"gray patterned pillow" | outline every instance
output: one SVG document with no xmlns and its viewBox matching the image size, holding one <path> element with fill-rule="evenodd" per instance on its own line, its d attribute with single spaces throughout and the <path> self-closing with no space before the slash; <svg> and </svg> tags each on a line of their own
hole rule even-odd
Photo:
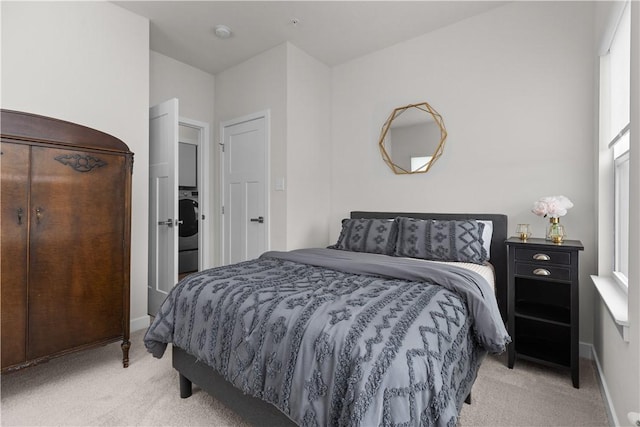
<svg viewBox="0 0 640 427">
<path fill-rule="evenodd" d="M 396 256 L 419 258 L 429 260 L 467 262 L 482 264 L 488 259 L 487 252 L 483 245 L 483 234 L 484 224 L 475 220 L 422 220 L 410 218 L 398 217 L 398 236 L 395 253 Z"/>
<path fill-rule="evenodd" d="M 341 233 L 336 244 L 328 248 L 358 252 L 364 252 L 377 254 L 394 255 L 396 241 L 398 229 L 396 219 L 346 219 L 342 221 L 342 228 Z"/>
</svg>

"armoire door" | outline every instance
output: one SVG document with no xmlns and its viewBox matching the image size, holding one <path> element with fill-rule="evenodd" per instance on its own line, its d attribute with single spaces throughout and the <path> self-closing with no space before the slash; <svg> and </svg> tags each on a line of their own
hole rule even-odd
<svg viewBox="0 0 640 427">
<path fill-rule="evenodd" d="M 67 150 L 33 146 L 31 157 L 31 187 L 29 303 L 29 325 L 27 355 L 30 359 L 71 349 L 121 336 L 123 329 L 123 291 L 124 250 L 125 204 L 125 157 L 101 152 Z"/>
<path fill-rule="evenodd" d="M 2 243 L 1 248 L 1 325 L 1 367 L 11 366 L 26 360 L 27 300 L 27 248 L 29 199 L 29 145 L 2 143 L 0 148 L 1 198 L 0 227 Z"/>
</svg>

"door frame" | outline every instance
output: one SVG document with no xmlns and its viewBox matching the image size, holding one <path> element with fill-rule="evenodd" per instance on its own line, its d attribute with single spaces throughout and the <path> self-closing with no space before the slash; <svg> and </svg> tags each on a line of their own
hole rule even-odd
<svg viewBox="0 0 640 427">
<path fill-rule="evenodd" d="M 265 246 L 266 250 L 270 250 L 271 246 L 270 214 L 271 210 L 271 202 L 270 191 L 271 185 L 270 174 L 271 155 L 270 151 L 271 145 L 271 132 L 270 109 L 266 109 L 236 118 L 220 122 L 219 126 L 220 148 L 219 177 L 221 185 L 220 197 L 219 201 L 221 208 L 219 212 L 220 236 L 219 251 L 220 249 L 220 264 L 225 265 L 225 243 L 226 233 L 224 217 L 225 188 L 226 184 L 225 175 L 224 133 L 226 128 L 246 122 L 263 118 L 265 119 L 265 174 L 264 178 L 265 188 L 265 207 L 266 213 L 265 228 L 266 226 Z"/>
<path fill-rule="evenodd" d="M 210 226 L 211 220 L 209 200 L 210 164 L 210 142 L 209 123 L 199 121 L 183 117 L 179 117 L 177 124 L 198 130 L 199 135 L 198 144 L 199 149 L 197 161 L 198 203 L 199 222 L 198 239 L 198 272 L 213 266 L 210 256 Z"/>
</svg>

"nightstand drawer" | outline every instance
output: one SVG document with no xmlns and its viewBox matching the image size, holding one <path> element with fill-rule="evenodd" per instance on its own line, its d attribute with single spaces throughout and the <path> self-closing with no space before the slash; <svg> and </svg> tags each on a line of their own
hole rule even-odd
<svg viewBox="0 0 640 427">
<path fill-rule="evenodd" d="M 520 263 L 515 263 L 515 273 L 517 276 L 534 278 L 539 279 L 563 280 L 567 281 L 571 280 L 571 268 L 556 267 L 538 264 Z"/>
<path fill-rule="evenodd" d="M 554 264 L 558 264 L 571 265 L 571 253 L 564 251 L 557 251 L 541 249 L 541 250 L 532 249 L 516 248 L 515 255 L 516 260 L 521 261 L 534 262 L 540 262 Z"/>
</svg>

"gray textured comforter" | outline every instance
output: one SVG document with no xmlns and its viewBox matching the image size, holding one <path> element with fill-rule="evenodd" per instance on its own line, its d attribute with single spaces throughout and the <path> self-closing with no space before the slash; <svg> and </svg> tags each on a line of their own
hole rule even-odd
<svg viewBox="0 0 640 427">
<path fill-rule="evenodd" d="M 464 399 L 469 393 L 480 363 L 486 352 L 502 352 L 509 340 L 490 286 L 477 274 L 458 267 L 403 258 L 325 249 L 310 249 L 287 252 L 268 252 L 256 260 L 208 270 L 188 277 L 176 286 L 163 304 L 145 336 L 145 347 L 156 357 L 162 357 L 168 343 L 173 343 L 211 366 L 243 391 L 272 403 L 299 425 L 429 425 L 454 426 Z"/>
</svg>

